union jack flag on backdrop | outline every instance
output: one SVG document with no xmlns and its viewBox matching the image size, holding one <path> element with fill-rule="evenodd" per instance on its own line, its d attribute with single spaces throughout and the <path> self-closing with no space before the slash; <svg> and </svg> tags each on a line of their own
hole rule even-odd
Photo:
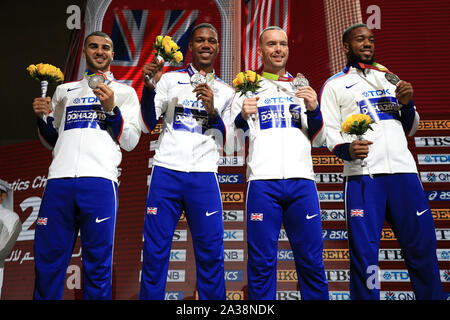
<svg viewBox="0 0 450 320">
<path fill-rule="evenodd" d="M 142 77 L 142 69 L 145 64 L 150 62 L 153 58 L 153 44 L 158 35 L 171 36 L 174 41 L 178 44 L 185 58 L 189 40 L 198 15 L 198 10 L 132 10 L 124 9 L 115 11 L 113 25 L 110 33 L 114 44 L 114 59 L 111 65 L 111 70 L 116 78 L 134 87 L 140 97 L 143 82 Z M 166 69 L 172 69 L 181 67 L 182 63 L 176 66 L 170 66 L 166 63 Z"/>
<path fill-rule="evenodd" d="M 251 69 L 260 73 L 262 66 L 262 60 L 257 54 L 257 48 L 259 44 L 259 35 L 266 27 L 273 26 L 278 26 L 284 30 L 289 36 L 290 0 L 246 0 L 244 10 L 244 19 L 243 23 L 245 24 L 242 37 L 243 47 L 244 66 L 245 70 Z"/>
</svg>

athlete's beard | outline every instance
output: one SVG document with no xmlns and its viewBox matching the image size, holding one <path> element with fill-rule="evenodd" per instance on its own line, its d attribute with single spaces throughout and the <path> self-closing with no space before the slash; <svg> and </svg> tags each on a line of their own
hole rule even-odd
<svg viewBox="0 0 450 320">
<path fill-rule="evenodd" d="M 348 60 L 351 62 L 358 62 L 370 65 L 373 64 L 374 60 L 374 53 L 370 59 L 365 59 L 358 55 L 357 55 L 352 51 L 349 52 Z"/>
</svg>

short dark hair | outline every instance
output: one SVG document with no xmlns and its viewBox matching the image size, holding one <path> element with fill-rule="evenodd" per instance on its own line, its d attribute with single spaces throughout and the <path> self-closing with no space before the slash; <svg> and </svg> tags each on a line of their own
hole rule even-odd
<svg viewBox="0 0 450 320">
<path fill-rule="evenodd" d="M 342 42 L 344 43 L 349 41 L 349 37 L 350 37 L 352 31 L 357 28 L 363 27 L 368 28 L 366 24 L 361 23 L 357 23 L 348 27 L 343 33 L 342 38 Z"/>
<path fill-rule="evenodd" d="M 193 35 L 195 31 L 201 28 L 208 28 L 214 31 L 216 35 L 217 40 L 219 40 L 218 37 L 218 32 L 217 30 L 212 24 L 208 23 L 201 23 L 197 25 L 192 29 L 192 35 Z"/>
<path fill-rule="evenodd" d="M 113 48 L 113 42 L 109 35 L 101 31 L 95 31 L 89 34 L 89 35 L 85 37 L 84 44 L 83 46 L 85 47 L 87 43 L 87 39 L 92 36 L 97 36 L 105 38 L 111 41 L 112 45 L 112 50 Z"/>
</svg>

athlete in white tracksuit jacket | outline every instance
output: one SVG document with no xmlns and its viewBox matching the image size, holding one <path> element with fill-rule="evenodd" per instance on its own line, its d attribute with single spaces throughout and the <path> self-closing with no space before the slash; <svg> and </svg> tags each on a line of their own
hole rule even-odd
<svg viewBox="0 0 450 320">
<path fill-rule="evenodd" d="M 403 80 L 396 86 L 387 81 L 385 77 L 387 69 L 373 62 L 374 50 L 373 33 L 364 25 L 358 24 L 349 28 L 343 35 L 344 50 L 347 56 L 348 63 L 344 70 L 327 80 L 323 86 L 319 101 L 327 131 L 327 146 L 337 156 L 344 159 L 344 192 L 350 252 L 350 291 L 352 299 L 379 299 L 378 266 L 379 245 L 382 227 L 385 219 L 390 223 L 400 244 L 408 269 L 415 294 L 417 299 L 442 299 L 443 294 L 436 253 L 436 237 L 431 211 L 419 179 L 414 159 L 408 148 L 406 136 L 411 136 L 415 133 L 419 119 L 412 97 L 412 86 Z M 363 137 L 367 140 L 360 141 L 347 134 L 341 133 L 341 126 L 349 116 L 360 113 L 370 115 L 375 122 Z M 366 162 L 366 166 L 362 166 L 361 159 Z"/>
<path fill-rule="evenodd" d="M 264 73 L 262 74 L 261 87 L 256 93 L 256 97 L 247 99 L 243 96 L 234 100 L 232 108 L 232 118 L 238 134 L 244 130 L 249 139 L 249 152 L 247 160 L 247 197 L 246 202 L 248 257 L 248 298 L 257 300 L 266 299 L 276 299 L 278 237 L 283 223 L 294 254 L 296 268 L 302 299 L 328 299 L 328 289 L 325 275 L 322 254 L 323 248 L 320 211 L 311 154 L 311 145 L 322 146 L 325 138 L 322 118 L 314 90 L 308 86 L 297 90 L 292 84 L 293 77 L 285 71 L 285 67 L 288 57 L 287 37 L 284 31 L 277 27 L 270 27 L 262 32 L 258 52 L 264 61 Z"/>
<path fill-rule="evenodd" d="M 117 187 L 118 168 L 122 157 L 120 148 L 130 151 L 137 145 L 140 135 L 139 118 L 139 100 L 133 88 L 114 80 L 113 76 L 108 70 L 113 54 L 112 42 L 107 34 L 96 32 L 86 37 L 84 51 L 88 68 L 82 80 L 63 84 L 57 87 L 50 104 L 49 98 L 36 98 L 33 103 L 33 108 L 38 118 L 39 134 L 44 143 L 53 148 L 53 159 L 49 169 L 48 178 L 37 221 L 34 246 L 35 268 L 36 274 L 34 299 L 62 299 L 66 271 L 79 230 L 81 237 L 83 272 L 83 299 L 111 299 L 112 264 L 113 244 L 118 202 Z M 100 70 L 107 79 L 105 83 L 101 84 L 94 90 L 88 86 L 88 79 Z"/>
</svg>

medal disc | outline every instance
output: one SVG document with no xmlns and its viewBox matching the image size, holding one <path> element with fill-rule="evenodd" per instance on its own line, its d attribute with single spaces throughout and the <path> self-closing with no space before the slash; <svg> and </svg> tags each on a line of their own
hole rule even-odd
<svg viewBox="0 0 450 320">
<path fill-rule="evenodd" d="M 201 84 L 207 83 L 207 79 L 206 76 L 200 73 L 196 73 L 192 75 L 190 80 L 191 84 L 194 88 Z"/>
<path fill-rule="evenodd" d="M 302 76 L 296 76 L 292 82 L 292 85 L 297 89 L 301 87 L 309 86 L 309 82 L 306 77 Z"/>
<path fill-rule="evenodd" d="M 95 89 L 99 83 L 104 83 L 105 81 L 105 77 L 102 75 L 94 75 L 90 77 L 89 76 L 88 85 L 91 89 Z"/>
<path fill-rule="evenodd" d="M 400 80 L 400 78 L 396 75 L 392 73 L 385 73 L 385 77 L 391 84 L 396 85 L 397 85 Z"/>
</svg>

